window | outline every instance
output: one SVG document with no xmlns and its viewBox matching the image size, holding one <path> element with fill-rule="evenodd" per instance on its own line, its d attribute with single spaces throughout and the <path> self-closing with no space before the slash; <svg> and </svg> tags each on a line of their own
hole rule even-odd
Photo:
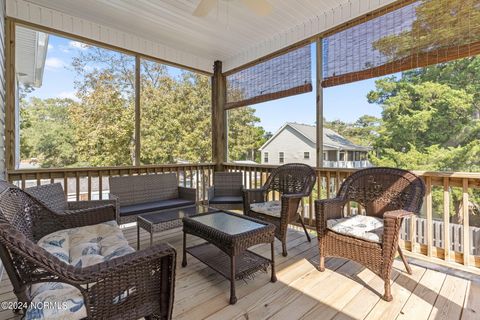
<svg viewBox="0 0 480 320">
<path fill-rule="evenodd" d="M 345 161 L 345 152 L 340 152 L 339 155 L 339 161 Z"/>
<path fill-rule="evenodd" d="M 268 152 L 264 152 L 264 163 L 268 163 Z"/>
<path fill-rule="evenodd" d="M 310 152 L 304 152 L 304 158 L 305 160 L 309 160 L 310 158 Z"/>
<path fill-rule="evenodd" d="M 15 70 L 17 82 L 16 102 L 15 107 L 17 123 L 15 135 L 17 139 L 16 166 L 20 168 L 111 166 L 132 165 L 134 156 L 134 93 L 135 57 L 130 55 L 91 45 L 67 38 L 17 25 L 16 29 Z"/>
<path fill-rule="evenodd" d="M 140 92 L 140 111 L 141 115 L 140 130 L 140 164 L 161 164 L 183 162 L 197 163 L 211 161 L 211 86 L 209 77 L 169 66 L 145 59 L 141 59 L 140 74 L 141 87 Z"/>
<path fill-rule="evenodd" d="M 327 159 L 327 152 L 323 152 L 323 160 L 326 161 Z"/>
<path fill-rule="evenodd" d="M 211 86 L 209 77 L 140 58 L 140 141 L 140 154 L 138 160 L 136 150 L 135 91 L 136 61 L 135 56 L 96 46 L 19 25 L 15 27 L 15 47 L 16 99 L 15 110 L 16 130 L 15 134 L 17 150 L 15 156 L 17 168 L 32 168 L 124 166 L 136 164 L 139 159 L 141 164 L 156 164 L 182 162 L 211 162 Z"/>
<path fill-rule="evenodd" d="M 279 152 L 279 163 L 284 163 L 284 152 Z"/>
</svg>

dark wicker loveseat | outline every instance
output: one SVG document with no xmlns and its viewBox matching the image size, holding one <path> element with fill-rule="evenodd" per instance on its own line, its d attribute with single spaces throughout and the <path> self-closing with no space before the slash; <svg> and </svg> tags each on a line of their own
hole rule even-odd
<svg viewBox="0 0 480 320">
<path fill-rule="evenodd" d="M 42 203 L 18 188 L 4 181 L 0 181 L 0 255 L 19 302 L 23 304 L 30 304 L 30 309 L 24 310 L 28 318 L 50 319 L 51 315 L 43 315 L 44 310 L 32 309 L 30 302 L 36 302 L 32 287 L 47 286 L 49 290 L 59 288 L 76 291 L 77 302 L 68 312 L 76 312 L 82 307 L 82 316 L 91 319 L 137 319 L 141 317 L 167 319 L 171 318 L 173 305 L 176 258 L 176 251 L 167 244 L 155 245 L 145 250 L 129 253 L 109 259 L 105 261 L 84 267 L 67 263 L 58 255 L 48 251 L 39 245 L 41 239 L 57 232 L 68 232 L 105 224 L 112 228 L 118 227 L 113 206 L 104 206 L 78 212 L 73 211 L 63 214 L 54 213 Z M 74 316 L 57 314 L 58 318 L 78 319 L 79 313 Z M 53 241 L 49 244 L 55 246 L 64 242 Z M 49 295 L 48 302 L 55 302 Z M 63 298 L 59 292 L 59 299 Z"/>
<path fill-rule="evenodd" d="M 424 183 L 419 177 L 409 171 L 393 168 L 383 168 L 379 167 L 360 170 L 345 179 L 335 199 L 315 200 L 315 209 L 320 260 L 319 271 L 325 271 L 324 258 L 330 256 L 340 257 L 356 261 L 369 269 L 382 278 L 385 288 L 383 299 L 387 301 L 392 301 L 390 280 L 393 262 L 397 250 L 409 274 L 411 274 L 411 269 L 398 244 L 400 227 L 404 218 L 419 213 L 425 192 Z M 355 202 L 365 209 L 367 215 L 344 216 L 344 206 L 351 201 Z"/>
<path fill-rule="evenodd" d="M 150 174 L 131 176 L 109 177 L 110 194 L 110 198 L 117 199 L 117 209 L 120 223 L 126 223 L 135 222 L 138 215 L 150 212 L 196 205 L 196 188 L 191 188 L 178 186 L 178 178 L 176 173 L 161 173 L 157 174 Z"/>
</svg>

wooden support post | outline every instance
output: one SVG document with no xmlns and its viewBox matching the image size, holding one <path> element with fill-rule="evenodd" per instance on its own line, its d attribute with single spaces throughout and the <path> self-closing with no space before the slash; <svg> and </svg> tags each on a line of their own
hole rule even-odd
<svg viewBox="0 0 480 320">
<path fill-rule="evenodd" d="M 212 78 L 212 153 L 212 159 L 215 164 L 215 171 L 223 171 L 223 164 L 227 159 L 227 140 L 226 117 L 225 105 L 226 101 L 226 81 L 225 77 L 222 73 L 222 61 L 215 61 L 214 66 L 214 74 Z"/>
<path fill-rule="evenodd" d="M 316 42 L 316 142 L 316 168 L 323 168 L 323 88 L 321 84 L 323 76 L 322 43 L 322 39 L 318 39 Z"/>
<path fill-rule="evenodd" d="M 141 142 L 140 131 L 141 114 L 140 103 L 140 96 L 141 88 L 140 73 L 141 69 L 140 64 L 140 56 L 136 54 L 135 59 L 135 107 L 134 105 L 135 111 L 135 124 L 134 139 L 135 143 L 134 150 L 134 165 L 139 167 L 140 163 Z"/>
<path fill-rule="evenodd" d="M 14 169 L 16 164 L 15 153 L 16 153 L 15 132 L 15 120 L 16 116 L 15 95 L 17 88 L 16 89 L 15 66 L 15 25 L 13 21 L 8 18 L 5 22 L 5 37 L 6 41 L 5 45 L 6 59 L 6 92 L 5 125 L 5 157 L 6 173 Z"/>
</svg>

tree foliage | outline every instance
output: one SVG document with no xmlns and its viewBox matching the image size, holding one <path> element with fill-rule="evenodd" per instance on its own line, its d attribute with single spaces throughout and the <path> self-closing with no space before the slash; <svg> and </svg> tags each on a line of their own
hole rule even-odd
<svg viewBox="0 0 480 320">
<path fill-rule="evenodd" d="M 134 109 L 135 83 L 135 62 L 133 57 L 96 47 L 87 47 L 87 50 L 82 50 L 73 58 L 71 66 L 76 75 L 75 83 L 76 99 L 44 99 L 34 98 L 21 100 L 21 159 L 35 159 L 43 167 L 86 166 L 109 166 L 130 165 L 135 162 L 135 113 Z M 170 69 L 164 65 L 146 60 L 141 60 L 141 91 L 140 98 L 141 164 L 173 163 L 178 161 L 201 162 L 211 161 L 211 91 L 209 78 L 195 73 Z M 239 159 L 245 159 L 258 148 L 264 133 L 263 129 L 258 126 L 259 119 L 255 117 L 253 108 L 246 107 L 237 110 L 234 117 L 230 118 L 232 155 Z"/>
</svg>

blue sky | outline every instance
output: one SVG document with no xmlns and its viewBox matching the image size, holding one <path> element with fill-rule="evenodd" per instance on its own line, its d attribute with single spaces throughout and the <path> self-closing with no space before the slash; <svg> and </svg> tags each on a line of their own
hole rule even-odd
<svg viewBox="0 0 480 320">
<path fill-rule="evenodd" d="M 80 43 L 69 39 L 50 35 L 49 40 L 49 49 L 47 55 L 42 88 L 38 88 L 28 95 L 43 98 L 56 97 L 71 98 L 75 99 L 75 90 L 74 86 L 75 74 L 71 66 L 72 58 L 79 54 L 82 50 L 88 50 L 88 48 Z M 324 114 L 327 120 L 333 120 L 338 119 L 349 122 L 353 122 L 361 116 L 365 114 L 380 116 L 381 110 L 380 106 L 367 103 L 366 94 L 375 87 L 375 78 L 363 81 L 324 89 Z M 313 92 L 294 96 L 259 104 L 253 106 L 256 110 L 256 115 L 261 119 L 260 123 L 266 131 L 274 132 L 287 121 L 311 124 L 315 124 L 315 87 Z M 176 68 L 169 68 L 171 75 L 178 75 L 180 70 Z M 313 83 L 315 83 L 314 69 L 312 71 Z M 311 66 L 315 65 L 314 59 Z M 313 50 L 311 55 L 315 57 Z"/>
</svg>

